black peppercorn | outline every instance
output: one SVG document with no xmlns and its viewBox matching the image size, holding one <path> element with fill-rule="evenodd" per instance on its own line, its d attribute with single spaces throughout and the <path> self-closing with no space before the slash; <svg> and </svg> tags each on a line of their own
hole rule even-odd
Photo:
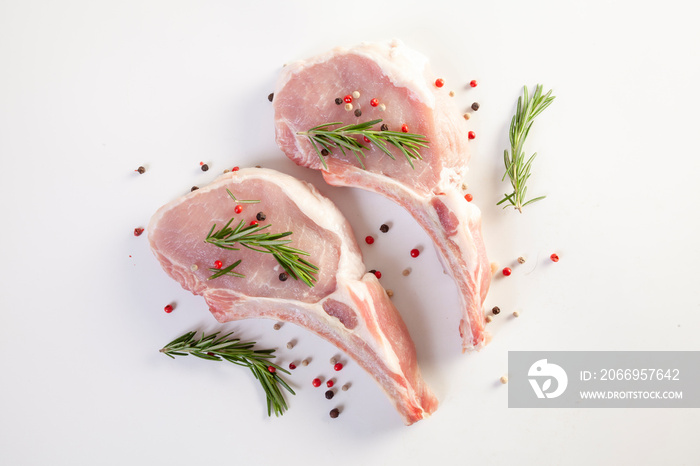
<svg viewBox="0 0 700 466">
<path fill-rule="evenodd" d="M 382 224 L 380 227 L 380 231 L 383 233 L 387 233 L 389 230 L 389 226 L 385 224 Z"/>
<path fill-rule="evenodd" d="M 145 167 L 141 166 L 140 165 L 136 171 L 140 174 L 146 173 L 144 172 L 146 171 Z"/>
<path fill-rule="evenodd" d="M 209 167 L 207 164 L 202 164 L 201 166 L 201 170 L 205 172 L 208 171 Z"/>
<path fill-rule="evenodd" d="M 495 315 L 498 315 L 500 312 L 500 308 L 497 306 L 496 306 L 492 309 L 492 313 Z"/>
<path fill-rule="evenodd" d="M 341 105 L 343 103 L 343 99 L 341 98 L 337 98 L 336 97 L 335 102 L 337 105 Z"/>
<path fill-rule="evenodd" d="M 471 108 L 475 111 L 477 111 L 480 107 L 479 103 L 475 102 L 471 105 Z"/>
<path fill-rule="evenodd" d="M 324 156 L 327 156 L 329 154 L 328 150 L 324 148 L 324 149 L 321 150 L 321 154 Z"/>
<path fill-rule="evenodd" d="M 370 269 L 368 273 L 376 274 L 376 270 L 374 269 L 371 270 Z"/>
<path fill-rule="evenodd" d="M 262 212 L 258 212 L 256 215 L 256 219 L 259 221 L 264 221 L 266 219 L 266 215 Z"/>
<path fill-rule="evenodd" d="M 284 272 L 283 272 L 279 274 L 279 280 L 282 281 L 286 281 L 288 278 L 288 274 Z"/>
<path fill-rule="evenodd" d="M 337 418 L 339 415 L 339 410 L 336 408 L 335 408 L 331 410 L 329 414 L 331 418 Z"/>
<path fill-rule="evenodd" d="M 360 109 L 356 109 L 354 112 L 354 114 L 356 117 L 360 117 L 362 114 L 361 110 Z"/>
<path fill-rule="evenodd" d="M 333 398 L 334 396 L 334 392 L 331 390 L 327 390 L 325 393 L 325 398 L 329 400 Z"/>
<path fill-rule="evenodd" d="M 197 186 L 193 186 L 191 189 L 191 192 L 196 190 L 199 189 Z"/>
<path fill-rule="evenodd" d="M 271 102 L 272 102 L 274 97 L 274 93 L 270 93 L 268 96 L 268 100 Z"/>
<path fill-rule="evenodd" d="M 386 124 L 382 124 L 380 128 L 381 131 L 386 131 L 388 130 L 388 126 Z"/>
</svg>

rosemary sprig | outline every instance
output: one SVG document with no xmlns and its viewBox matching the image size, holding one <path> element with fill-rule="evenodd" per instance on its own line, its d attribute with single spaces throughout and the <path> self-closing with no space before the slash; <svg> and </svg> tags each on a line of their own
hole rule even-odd
<svg viewBox="0 0 700 466">
<path fill-rule="evenodd" d="M 207 279 L 209 280 L 214 279 L 224 275 L 229 275 L 241 278 L 245 278 L 245 275 L 240 274 L 236 272 L 233 272 L 233 269 L 238 266 L 241 262 L 240 258 L 239 260 L 228 266 L 224 268 L 220 269 L 213 268 L 209 268 L 209 272 L 210 271 L 215 273 Z"/>
<path fill-rule="evenodd" d="M 294 391 L 279 375 L 280 371 L 289 375 L 289 371 L 269 361 L 274 358 L 274 349 L 268 349 L 260 350 L 254 349 L 255 342 L 242 342 L 238 339 L 227 339 L 232 333 L 217 338 L 218 332 L 207 336 L 203 334 L 199 339 L 195 338 L 196 332 L 192 331 L 177 338 L 163 347 L 160 351 L 170 357 L 192 355 L 202 359 L 217 361 L 224 360 L 250 369 L 265 391 L 267 400 L 268 416 L 273 412 L 277 417 L 289 408 L 280 389 L 280 385 L 293 395 Z M 274 372 L 270 371 L 269 367 L 274 368 Z"/>
<path fill-rule="evenodd" d="M 354 137 L 359 136 L 365 137 L 383 152 L 395 161 L 395 158 L 387 144 L 391 145 L 399 149 L 406 158 L 411 168 L 415 169 L 412 159 L 422 159 L 420 148 L 427 147 L 429 143 L 424 135 L 392 131 L 372 130 L 372 126 L 382 122 L 382 118 L 361 123 L 346 125 L 331 129 L 332 126 L 342 125 L 341 122 L 326 123 L 314 127 L 306 131 L 296 133 L 308 137 L 324 167 L 328 168 L 319 146 L 330 152 L 333 147 L 339 147 L 344 156 L 347 156 L 346 149 L 351 151 L 364 170 L 362 159 L 365 151 L 370 149 Z"/>
<path fill-rule="evenodd" d="M 240 221 L 234 229 L 230 227 L 235 218 L 231 218 L 221 230 L 215 231 L 216 224 L 213 225 L 204 241 L 221 248 L 231 250 L 241 250 L 235 246 L 236 243 L 249 249 L 260 252 L 271 254 L 289 275 L 295 279 L 301 280 L 311 288 L 318 279 L 313 275 L 319 271 L 318 267 L 301 257 L 311 255 L 305 251 L 288 246 L 292 241 L 284 238 L 292 234 L 290 231 L 274 234 L 266 232 L 260 233 L 263 229 L 267 229 L 270 225 L 254 225 L 244 226 L 244 222 Z M 230 272 L 238 263 L 221 270 L 219 276 Z M 213 276 L 209 278 L 217 278 Z"/>
<path fill-rule="evenodd" d="M 532 163 L 537 154 L 536 152 L 526 161 L 523 146 L 525 141 L 536 116 L 549 106 L 555 97 L 551 95 L 551 90 L 542 96 L 542 85 L 538 84 L 531 99 L 526 85 L 524 89 L 523 97 L 518 97 L 517 110 L 511 121 L 509 135 L 512 157 L 506 149 L 504 153 L 505 171 L 502 181 L 509 176 L 514 193 L 504 195 L 505 197 L 496 204 L 498 205 L 508 202 L 504 207 L 512 206 L 522 213 L 522 208 L 529 204 L 545 198 L 547 196 L 541 196 L 525 201 L 527 189 L 526 183 L 530 175 Z"/>
<path fill-rule="evenodd" d="M 239 204 L 246 204 L 259 203 L 262 201 L 258 200 L 241 200 L 237 199 L 233 193 L 227 188 L 226 190 L 229 195 L 233 200 Z"/>
</svg>

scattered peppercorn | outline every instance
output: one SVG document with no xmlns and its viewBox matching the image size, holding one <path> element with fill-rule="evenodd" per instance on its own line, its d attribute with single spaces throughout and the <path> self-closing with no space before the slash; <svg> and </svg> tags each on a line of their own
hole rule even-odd
<svg viewBox="0 0 700 466">
<path fill-rule="evenodd" d="M 231 171 L 238 171 L 241 169 L 237 166 L 236 166 L 232 168 Z"/>
<path fill-rule="evenodd" d="M 469 202 L 471 202 L 473 199 L 473 195 L 469 193 L 465 194 L 464 198 Z"/>
<path fill-rule="evenodd" d="M 192 264 L 190 267 L 190 269 L 193 273 L 194 272 L 198 270 L 198 266 L 196 264 Z"/>
<path fill-rule="evenodd" d="M 353 99 L 351 95 L 346 95 L 343 99 L 344 102 L 347 103 L 351 103 Z"/>
<path fill-rule="evenodd" d="M 519 264 L 524 264 L 526 262 L 526 258 L 523 256 L 519 256 L 517 260 Z"/>
<path fill-rule="evenodd" d="M 134 229 L 134 236 L 139 236 L 144 232 L 144 228 L 139 228 L 141 227 Z"/>
<path fill-rule="evenodd" d="M 286 346 L 288 350 L 289 349 L 292 349 L 294 347 L 294 343 L 293 341 L 289 341 Z"/>
<path fill-rule="evenodd" d="M 481 105 L 477 102 L 473 102 L 471 106 L 472 110 L 477 111 L 479 110 L 480 106 Z"/>
<path fill-rule="evenodd" d="M 393 290 L 389 289 L 387 289 L 386 292 L 388 297 L 391 298 L 392 298 L 394 294 Z"/>
<path fill-rule="evenodd" d="M 354 115 L 357 117 L 360 117 L 362 114 L 361 110 L 359 108 L 354 111 Z"/>
<path fill-rule="evenodd" d="M 335 101 L 336 105 L 341 105 L 343 103 L 343 99 L 341 98 L 336 98 Z"/>
<path fill-rule="evenodd" d="M 370 245 L 374 243 L 374 239 L 373 236 L 369 235 L 367 237 L 366 235 L 365 242 L 369 245 Z"/>
<path fill-rule="evenodd" d="M 407 268 L 403 270 L 402 273 L 403 276 L 407 276 L 411 273 L 411 269 L 409 268 Z"/>
<path fill-rule="evenodd" d="M 164 307 L 164 311 L 167 313 L 171 313 L 174 309 L 173 305 L 169 304 Z"/>
<path fill-rule="evenodd" d="M 321 384 L 321 380 L 318 378 L 316 378 L 312 380 L 312 385 L 315 387 L 319 387 Z"/>
<path fill-rule="evenodd" d="M 409 131 L 408 125 L 407 124 L 403 124 L 401 128 L 401 131 L 405 133 L 408 133 Z"/>
<path fill-rule="evenodd" d="M 486 315 L 488 316 L 485 316 L 485 321 L 486 323 L 490 323 L 492 321 L 492 317 L 490 315 Z"/>
<path fill-rule="evenodd" d="M 274 330 L 279 330 L 281 328 L 282 324 L 279 322 L 278 322 L 274 324 L 273 327 Z"/>
<path fill-rule="evenodd" d="M 508 382 L 508 378 L 507 376 L 503 376 L 500 378 L 500 382 L 503 384 L 506 384 Z"/>
<path fill-rule="evenodd" d="M 418 249 L 415 248 L 410 251 L 410 253 L 411 257 L 415 258 L 419 256 L 420 252 Z"/>
<path fill-rule="evenodd" d="M 492 312 L 494 315 L 498 315 L 500 312 L 500 308 L 497 306 L 496 306 L 492 308 Z"/>
<path fill-rule="evenodd" d="M 306 367 L 307 366 L 309 365 L 309 359 L 304 359 L 302 362 L 302 366 Z"/>
<path fill-rule="evenodd" d="M 444 80 L 442 78 L 438 78 L 437 80 L 436 78 L 435 85 L 436 87 L 441 88 L 444 86 Z"/>
<path fill-rule="evenodd" d="M 373 273 L 376 277 L 377 279 L 381 279 L 382 275 L 380 271 L 376 270 L 374 270 Z"/>
<path fill-rule="evenodd" d="M 223 264 L 222 265 L 222 261 L 218 260 L 217 259 L 214 263 L 214 268 L 219 269 L 221 269 Z"/>
<path fill-rule="evenodd" d="M 241 213 L 243 209 L 242 205 L 236 205 L 234 209 L 234 212 L 238 214 L 240 214 Z"/>
<path fill-rule="evenodd" d="M 478 84 L 476 80 L 471 80 L 473 81 L 469 81 L 471 82 L 469 83 L 471 87 L 477 87 Z"/>
<path fill-rule="evenodd" d="M 334 419 L 338 417 L 340 412 L 339 411 L 337 408 L 335 408 L 331 410 L 329 414 L 331 418 L 335 418 Z"/>
<path fill-rule="evenodd" d="M 373 107 L 377 107 L 379 104 L 378 99 L 374 98 L 372 100 L 371 98 L 370 105 Z"/>
<path fill-rule="evenodd" d="M 559 256 L 555 253 L 551 255 L 550 258 L 552 262 L 558 262 L 559 260 Z"/>
<path fill-rule="evenodd" d="M 139 166 L 136 171 L 140 174 L 146 173 L 144 172 L 146 171 L 145 167 L 141 166 Z"/>
<path fill-rule="evenodd" d="M 334 391 L 332 390 L 327 390 L 325 393 L 325 398 L 329 400 L 333 398 L 334 396 Z"/>
<path fill-rule="evenodd" d="M 329 151 L 326 149 L 324 147 L 321 151 L 321 153 L 323 156 L 327 156 L 329 155 Z"/>
<path fill-rule="evenodd" d="M 346 111 L 350 111 L 354 108 L 353 107 L 352 103 L 346 103 L 344 108 L 345 108 Z"/>
<path fill-rule="evenodd" d="M 380 128 L 381 131 L 387 131 L 389 129 L 387 124 L 382 124 Z"/>
<path fill-rule="evenodd" d="M 454 91 L 450 91 L 449 94 L 450 97 L 454 97 L 455 96 L 455 92 Z"/>
<path fill-rule="evenodd" d="M 284 282 L 285 281 L 287 280 L 289 276 L 288 275 L 286 272 L 283 272 L 279 274 L 279 280 Z"/>
<path fill-rule="evenodd" d="M 333 365 L 337 363 L 338 362 L 336 357 L 331 357 L 330 360 L 330 364 Z"/>
<path fill-rule="evenodd" d="M 505 267 L 502 271 L 502 274 L 505 276 L 510 276 L 512 272 L 510 268 L 509 267 Z"/>
<path fill-rule="evenodd" d="M 352 95 L 354 99 L 358 99 L 360 96 L 361 95 L 359 91 L 354 91 L 352 94 Z"/>
<path fill-rule="evenodd" d="M 334 366 L 334 370 L 337 371 L 338 371 L 342 370 L 343 366 L 343 364 L 341 363 L 336 363 Z"/>
<path fill-rule="evenodd" d="M 369 138 L 367 136 L 363 136 L 363 139 L 365 143 L 369 143 L 371 142 Z"/>
<path fill-rule="evenodd" d="M 199 189 L 199 187 L 197 186 L 192 186 L 191 191 L 192 192 Z"/>
<path fill-rule="evenodd" d="M 201 170 L 205 172 L 208 171 L 209 167 L 207 164 L 201 164 Z"/>
<path fill-rule="evenodd" d="M 378 108 L 382 111 L 386 110 L 386 105 L 382 103 L 383 104 L 380 104 Z"/>
<path fill-rule="evenodd" d="M 295 370 L 297 366 L 294 363 L 290 363 L 289 365 L 289 369 L 291 370 Z"/>
<path fill-rule="evenodd" d="M 514 311 L 513 314 L 513 316 L 517 318 L 517 316 L 518 318 L 520 314 L 519 311 Z"/>
<path fill-rule="evenodd" d="M 266 216 L 263 211 L 256 213 L 256 218 L 258 221 L 262 221 L 266 220 Z"/>
<path fill-rule="evenodd" d="M 340 388 L 344 391 L 347 391 L 349 389 L 350 385 L 350 383 L 347 383 L 345 384 Z"/>
<path fill-rule="evenodd" d="M 476 137 L 476 135 L 474 131 L 469 131 L 468 134 L 468 138 L 471 139 L 475 139 Z"/>
<path fill-rule="evenodd" d="M 382 224 L 379 229 L 382 233 L 387 233 L 389 230 L 389 226 L 386 224 Z"/>
<path fill-rule="evenodd" d="M 274 374 L 276 372 L 276 368 L 272 366 L 268 366 L 267 369 L 269 372 Z"/>
<path fill-rule="evenodd" d="M 334 381 L 333 379 L 329 379 L 326 383 L 327 387 L 330 388 L 334 386 Z"/>
<path fill-rule="evenodd" d="M 469 120 L 471 117 L 469 113 L 465 113 L 464 115 L 463 113 L 463 117 L 465 120 Z"/>
<path fill-rule="evenodd" d="M 270 93 L 268 96 L 268 100 L 271 102 L 272 102 L 274 97 L 274 93 Z"/>
<path fill-rule="evenodd" d="M 496 262 L 491 262 L 490 265 L 491 274 L 493 275 L 494 274 L 497 272 L 499 266 L 498 265 Z"/>
</svg>

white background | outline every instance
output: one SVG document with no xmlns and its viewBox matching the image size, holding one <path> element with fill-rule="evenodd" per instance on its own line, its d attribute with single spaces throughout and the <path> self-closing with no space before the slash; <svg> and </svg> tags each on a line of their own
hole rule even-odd
<svg viewBox="0 0 700 466">
<path fill-rule="evenodd" d="M 690 1 L 550 2 L 426 2 L 22 1 L 1 0 L 0 5 L 0 213 L 2 219 L 0 317 L 0 465 L 233 464 L 697 464 L 697 409 L 508 410 L 507 389 L 497 381 L 506 372 L 508 350 L 697 350 L 700 326 L 698 221 L 700 37 L 697 8 Z M 156 351 L 173 338 L 191 329 L 220 330 L 201 299 L 190 295 L 164 274 L 147 247 L 146 236 L 132 236 L 159 206 L 214 178 L 226 168 L 261 164 L 310 181 L 339 205 L 360 239 L 374 233 L 375 245 L 362 244 L 367 267 L 380 269 L 416 343 L 423 374 L 442 402 L 433 417 L 406 428 L 371 378 L 350 361 L 337 378 L 353 385 L 330 402 L 309 383 L 314 376 L 332 376 L 328 360 L 337 350 L 304 330 L 287 324 L 275 333 L 269 320 L 234 323 L 224 327 L 279 352 L 281 364 L 311 356 L 312 362 L 288 378 L 297 390 L 284 417 L 267 419 L 260 389 L 245 369 L 188 358 L 172 361 Z M 317 173 L 294 166 L 276 147 L 268 98 L 282 64 L 337 46 L 394 37 L 427 55 L 463 111 L 477 100 L 482 108 L 471 117 L 473 159 L 467 183 L 483 213 L 483 231 L 490 259 L 503 267 L 526 255 L 510 278 L 495 278 L 486 305 L 504 310 L 489 326 L 494 341 L 479 354 L 460 353 L 455 286 L 442 272 L 426 236 L 401 209 L 374 194 L 327 186 Z M 549 197 L 519 213 L 494 206 L 508 187 L 500 181 L 509 121 L 522 86 L 543 82 L 558 98 L 535 122 L 526 151 L 538 151 L 529 192 Z M 332 406 L 344 409 L 338 420 L 327 417 Z M 386 236 L 377 231 L 383 222 L 393 222 Z M 407 252 L 417 245 L 424 251 L 412 260 Z M 168 302 L 177 304 L 172 315 L 162 312 Z M 284 345 L 295 337 L 299 344 L 290 352 Z M 555 265 L 547 259 L 555 251 L 562 259 Z M 414 272 L 406 278 L 399 272 L 409 265 Z M 200 160 L 211 166 L 206 174 L 199 169 Z M 142 176 L 133 171 L 141 164 L 148 168 Z"/>
</svg>

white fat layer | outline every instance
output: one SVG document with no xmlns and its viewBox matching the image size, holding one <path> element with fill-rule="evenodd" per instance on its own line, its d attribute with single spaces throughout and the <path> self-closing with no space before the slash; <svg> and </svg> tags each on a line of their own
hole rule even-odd
<svg viewBox="0 0 700 466">
<path fill-rule="evenodd" d="M 309 67 L 328 61 L 337 55 L 346 54 L 354 54 L 368 58 L 379 64 L 383 74 L 397 87 L 407 88 L 415 95 L 416 99 L 430 108 L 435 108 L 435 97 L 425 77 L 425 73 L 428 66 L 428 58 L 422 54 L 408 47 L 399 38 L 386 41 L 378 42 L 365 42 L 352 47 L 337 47 L 327 52 L 315 56 L 309 59 L 294 62 L 284 67 L 277 82 L 275 93 L 278 93 L 294 75 Z"/>
</svg>

